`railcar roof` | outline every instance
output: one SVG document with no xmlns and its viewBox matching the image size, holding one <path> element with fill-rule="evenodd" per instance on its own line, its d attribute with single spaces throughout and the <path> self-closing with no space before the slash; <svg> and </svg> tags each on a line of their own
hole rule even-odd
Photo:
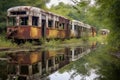
<svg viewBox="0 0 120 80">
<path fill-rule="evenodd" d="M 14 6 L 16 7 L 12 7 L 7 10 L 8 12 L 11 11 L 16 11 L 25 10 L 23 11 L 30 10 L 43 11 L 45 11 L 41 9 L 36 7 L 28 6 Z"/>
<path fill-rule="evenodd" d="M 14 11 L 21 11 L 19 10 L 24 11 L 32 11 L 39 12 L 43 12 L 54 15 L 60 17 L 65 18 L 63 19 L 68 19 L 66 17 L 58 15 L 54 13 L 47 11 L 43 10 L 43 9 L 31 6 L 14 6 L 16 7 L 12 7 L 7 10 L 7 12 Z"/>
<path fill-rule="evenodd" d="M 80 21 L 76 20 L 72 20 L 72 22 L 77 23 L 75 24 L 81 25 L 86 28 L 89 28 L 90 30 L 91 26 Z"/>
</svg>

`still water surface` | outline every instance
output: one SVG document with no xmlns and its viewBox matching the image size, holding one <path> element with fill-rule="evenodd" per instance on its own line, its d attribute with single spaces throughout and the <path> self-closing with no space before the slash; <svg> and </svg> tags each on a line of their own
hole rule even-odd
<svg viewBox="0 0 120 80">
<path fill-rule="evenodd" d="M 6 53 L 5 57 L 9 60 L 7 61 L 0 61 L 1 62 L 0 67 L 0 79 L 3 80 L 120 80 L 120 76 L 119 78 L 120 72 L 120 60 L 108 54 L 100 53 L 105 47 L 103 46 L 96 48 L 96 44 L 92 44 L 94 45 L 79 46 L 75 47 L 69 47 L 57 49 L 53 49 L 47 50 L 41 49 L 33 51 L 25 52 L 24 51 L 12 53 Z"/>
</svg>

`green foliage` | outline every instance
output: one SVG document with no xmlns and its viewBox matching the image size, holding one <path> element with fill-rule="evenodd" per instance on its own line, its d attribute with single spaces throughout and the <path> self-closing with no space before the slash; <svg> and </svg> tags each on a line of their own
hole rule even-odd
<svg viewBox="0 0 120 80">
<path fill-rule="evenodd" d="M 32 47 L 32 43 L 31 43 L 27 41 L 23 44 L 19 45 L 19 47 L 22 47 L 25 48 L 23 47 L 30 48 Z"/>
<path fill-rule="evenodd" d="M 97 41 L 99 43 L 107 43 L 107 40 L 108 36 L 104 35 L 98 35 L 94 37 L 89 37 L 89 42 Z"/>
<path fill-rule="evenodd" d="M 82 43 L 82 39 L 79 39 L 73 38 L 68 40 L 67 38 L 64 42 L 63 40 L 63 43 L 74 43 L 77 42 L 75 43 L 79 42 Z"/>
<path fill-rule="evenodd" d="M 0 35 L 0 47 L 5 48 L 3 47 L 7 48 L 5 47 L 12 47 L 10 46 L 15 47 L 18 46 L 14 43 L 11 43 L 11 41 L 6 39 L 3 35 Z"/>
<path fill-rule="evenodd" d="M 58 6 L 54 6 L 54 4 L 51 8 L 50 11 L 53 12 L 62 16 L 64 16 L 68 18 L 70 18 L 68 15 L 71 10 L 72 6 L 71 8 L 71 5 L 67 4 L 65 4 L 62 2 L 60 2 Z"/>
<path fill-rule="evenodd" d="M 48 47 L 53 47 L 51 48 L 56 47 L 60 47 L 57 45 L 61 44 L 61 40 L 57 40 L 54 39 L 50 40 L 50 41 L 45 43 L 44 45 L 43 43 L 43 46 Z"/>
<path fill-rule="evenodd" d="M 111 51 L 119 51 L 120 45 L 120 37 L 119 33 L 120 29 L 120 10 L 119 12 L 120 6 L 120 0 L 96 0 L 99 6 L 100 6 L 99 10 L 100 8 L 100 12 L 101 10 L 102 12 L 105 16 L 106 17 L 108 17 L 109 21 L 109 23 L 107 24 L 110 28 L 110 32 L 111 30 L 110 34 L 109 39 L 108 41 L 110 46 L 109 46 Z"/>
</svg>

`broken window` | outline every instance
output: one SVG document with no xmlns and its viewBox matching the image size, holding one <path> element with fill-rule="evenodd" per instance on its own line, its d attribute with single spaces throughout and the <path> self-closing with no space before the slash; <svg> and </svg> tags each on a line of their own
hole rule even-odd
<svg viewBox="0 0 120 80">
<path fill-rule="evenodd" d="M 60 23 L 59 25 L 60 29 L 64 29 L 64 23 Z"/>
<path fill-rule="evenodd" d="M 53 62 L 50 58 L 48 61 L 48 67 L 49 67 L 53 66 Z"/>
<path fill-rule="evenodd" d="M 8 17 L 8 24 L 6 25 L 11 26 L 15 26 L 16 24 L 16 17 Z"/>
<path fill-rule="evenodd" d="M 13 64 L 9 64 L 8 69 L 8 74 L 16 74 L 17 70 L 16 67 L 17 66 Z"/>
<path fill-rule="evenodd" d="M 24 65 L 20 66 L 20 74 L 26 75 L 24 74 L 28 75 L 29 74 L 29 70 L 27 65 Z"/>
<path fill-rule="evenodd" d="M 60 61 L 63 61 L 64 59 L 64 55 L 61 55 L 60 57 Z"/>
<path fill-rule="evenodd" d="M 53 20 L 48 20 L 48 27 L 51 27 L 49 28 L 53 27 Z"/>
<path fill-rule="evenodd" d="M 55 64 L 59 63 L 59 61 L 58 57 L 55 57 Z"/>
<path fill-rule="evenodd" d="M 59 26 L 59 22 L 57 21 L 55 21 L 55 27 L 58 28 Z"/>
<path fill-rule="evenodd" d="M 73 26 L 71 25 L 70 25 L 70 26 L 71 31 Z"/>
<path fill-rule="evenodd" d="M 38 64 L 34 64 L 33 66 L 32 64 L 32 74 L 34 74 L 39 73 Z"/>
<path fill-rule="evenodd" d="M 77 25 L 74 25 L 74 30 L 77 30 Z"/>
<path fill-rule="evenodd" d="M 38 26 L 38 23 L 39 17 L 37 17 L 33 16 L 32 19 L 32 25 L 37 26 Z"/>
<path fill-rule="evenodd" d="M 62 23 L 62 29 L 66 28 L 65 27 L 65 23 Z"/>
<path fill-rule="evenodd" d="M 28 17 L 20 17 L 20 25 L 28 25 Z"/>
<path fill-rule="evenodd" d="M 14 11 L 9 13 L 12 15 L 25 15 L 26 13 L 26 11 Z"/>
</svg>

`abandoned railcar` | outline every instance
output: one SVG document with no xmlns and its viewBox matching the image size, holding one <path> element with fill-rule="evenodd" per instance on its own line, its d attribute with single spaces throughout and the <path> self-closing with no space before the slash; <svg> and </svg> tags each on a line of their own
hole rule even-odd
<svg viewBox="0 0 120 80">
<path fill-rule="evenodd" d="M 93 32 L 93 28 L 92 27 L 87 25 L 82 22 L 75 20 L 70 21 L 70 20 L 62 16 L 57 15 L 50 12 L 48 12 L 39 8 L 30 6 L 18 6 L 10 8 L 7 11 L 7 38 L 17 40 L 38 40 L 42 38 L 49 39 L 58 39 L 73 38 L 71 37 L 78 38 L 86 36 L 84 35 L 90 32 L 92 33 Z"/>
<path fill-rule="evenodd" d="M 91 30 L 91 26 L 87 25 L 88 24 L 85 24 L 82 22 L 76 20 L 72 20 L 71 32 L 70 37 L 79 38 L 84 37 L 90 35 Z"/>
<path fill-rule="evenodd" d="M 50 12 L 47 12 L 39 8 L 28 6 L 16 6 L 18 7 L 13 7 L 8 9 L 7 14 L 8 12 L 7 17 L 7 37 L 13 39 L 22 39 L 26 40 L 31 39 L 35 40 L 34 39 L 46 38 L 50 39 L 48 38 L 64 38 L 68 37 L 69 33 L 68 28 L 69 30 L 69 22 L 70 20 L 61 16 L 59 16 Z"/>
</svg>

